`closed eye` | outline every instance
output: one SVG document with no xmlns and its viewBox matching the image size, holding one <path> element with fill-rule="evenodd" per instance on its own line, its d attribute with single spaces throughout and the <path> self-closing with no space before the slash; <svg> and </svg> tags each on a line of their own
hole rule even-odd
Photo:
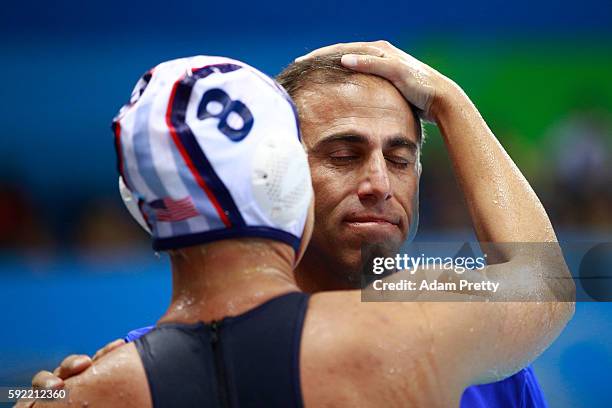
<svg viewBox="0 0 612 408">
<path fill-rule="evenodd" d="M 384 159 L 393 166 L 402 169 L 408 168 L 408 167 L 414 163 L 410 160 L 406 158 L 397 156 L 388 156 Z"/>
<path fill-rule="evenodd" d="M 342 150 L 336 151 L 330 154 L 330 158 L 335 161 L 346 161 L 355 160 L 359 158 L 359 155 L 355 152 L 351 150 L 347 150 L 346 149 Z"/>
</svg>

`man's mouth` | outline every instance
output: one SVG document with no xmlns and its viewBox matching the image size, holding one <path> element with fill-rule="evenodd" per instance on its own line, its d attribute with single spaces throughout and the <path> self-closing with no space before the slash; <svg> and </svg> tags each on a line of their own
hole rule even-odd
<svg viewBox="0 0 612 408">
<path fill-rule="evenodd" d="M 394 226 L 399 227 L 400 221 L 399 217 L 388 216 L 382 215 L 352 215 L 345 218 L 344 222 L 352 224 L 381 224 L 383 225 L 388 224 Z"/>
<path fill-rule="evenodd" d="M 352 215 L 345 218 L 343 222 L 349 229 L 360 235 L 367 240 L 385 240 L 391 236 L 400 233 L 400 221 L 399 217 L 395 217 L 383 215 Z"/>
</svg>

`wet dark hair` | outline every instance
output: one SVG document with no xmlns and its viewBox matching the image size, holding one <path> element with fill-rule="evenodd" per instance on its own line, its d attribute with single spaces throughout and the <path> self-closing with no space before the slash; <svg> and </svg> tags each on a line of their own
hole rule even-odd
<svg viewBox="0 0 612 408">
<path fill-rule="evenodd" d="M 301 90 L 313 84 L 323 85 L 328 84 L 336 84 L 351 83 L 353 77 L 361 75 L 371 75 L 357 72 L 343 66 L 340 61 L 343 54 L 339 53 L 335 53 L 289 64 L 283 71 L 276 76 L 276 80 L 287 92 L 294 101 L 296 101 Z M 417 134 L 419 145 L 422 145 L 425 135 L 422 122 L 417 113 L 417 108 L 410 104 L 409 105 L 416 119 Z"/>
</svg>

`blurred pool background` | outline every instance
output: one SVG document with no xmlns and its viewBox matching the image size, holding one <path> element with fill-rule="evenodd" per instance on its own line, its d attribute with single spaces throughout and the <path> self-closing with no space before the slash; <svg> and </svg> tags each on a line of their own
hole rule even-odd
<svg viewBox="0 0 612 408">
<path fill-rule="evenodd" d="M 110 122 L 142 72 L 164 60 L 198 53 L 229 56 L 246 61 L 273 76 L 292 59 L 322 45 L 340 42 L 386 39 L 455 80 L 463 87 L 542 199 L 562 240 L 612 243 L 612 4 L 606 0 L 515 2 L 475 0 L 466 2 L 441 1 L 430 4 L 386 1 L 285 3 L 275 0 L 264 4 L 239 0 L 230 3 L 186 0 L 177 5 L 157 0 L 86 2 L 66 0 L 52 3 L 6 3 L 0 18 L 0 124 L 0 328 L 0 385 L 24 385 L 38 368 L 53 368 L 66 353 L 92 353 L 100 346 L 134 328 L 153 323 L 166 307 L 171 287 L 168 260 L 151 252 L 146 237 L 130 219 L 119 200 Z M 612 365 L 612 303 L 578 303 L 575 317 L 557 341 L 533 364 L 551 407 L 612 407 L 609 382 Z M 421 226 L 418 240 L 443 240 L 470 233 L 470 222 L 437 129 L 428 125 L 429 136 L 424 148 L 421 188 Z"/>
</svg>

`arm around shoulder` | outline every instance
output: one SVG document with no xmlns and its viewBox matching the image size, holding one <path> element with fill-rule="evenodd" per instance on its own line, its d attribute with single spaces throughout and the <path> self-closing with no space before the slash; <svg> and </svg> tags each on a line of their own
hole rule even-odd
<svg viewBox="0 0 612 408">
<path fill-rule="evenodd" d="M 147 408 L 152 406 L 147 378 L 137 350 L 133 344 L 128 344 L 113 351 L 96 361 L 92 366 L 82 373 L 67 380 L 65 386 L 67 397 L 61 400 L 53 401 L 37 401 L 34 407 L 47 408 L 81 407 L 86 406 L 91 408 L 96 407 L 119 406 L 128 408 L 133 407 Z"/>
</svg>

